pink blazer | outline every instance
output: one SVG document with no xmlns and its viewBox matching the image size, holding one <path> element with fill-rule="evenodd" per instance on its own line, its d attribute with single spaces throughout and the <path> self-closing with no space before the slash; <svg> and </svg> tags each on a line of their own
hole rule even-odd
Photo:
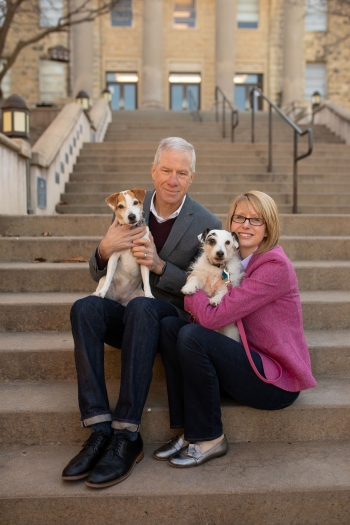
<svg viewBox="0 0 350 525">
<path fill-rule="evenodd" d="M 291 392 L 308 389 L 317 385 L 312 373 L 309 353 L 303 329 L 301 304 L 296 274 L 290 261 L 280 246 L 277 246 L 264 254 L 254 254 L 248 264 L 244 278 L 240 286 L 233 288 L 229 286 L 228 292 L 217 307 L 211 306 L 205 293 L 201 289 L 194 295 L 185 297 L 185 309 L 194 316 L 197 322 L 206 328 L 216 330 L 241 319 L 247 336 L 249 347 L 260 355 L 263 363 L 264 372 L 267 379 L 277 379 L 280 373 L 272 358 L 280 364 L 282 371 L 281 377 L 274 385 Z"/>
</svg>

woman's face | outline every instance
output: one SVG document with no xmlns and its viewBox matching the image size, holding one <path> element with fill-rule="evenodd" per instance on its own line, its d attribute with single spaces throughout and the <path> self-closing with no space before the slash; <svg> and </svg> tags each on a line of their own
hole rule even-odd
<svg viewBox="0 0 350 525">
<path fill-rule="evenodd" d="M 266 235 L 266 224 L 255 226 L 251 225 L 247 219 L 244 223 L 238 223 L 231 220 L 231 231 L 237 234 L 240 246 L 240 250 L 242 259 L 246 258 L 257 250 L 260 244 Z M 251 218 L 255 217 L 256 218 L 260 217 L 253 206 L 249 201 L 244 201 L 238 204 L 234 212 L 234 215 L 239 215 L 245 217 Z"/>
</svg>

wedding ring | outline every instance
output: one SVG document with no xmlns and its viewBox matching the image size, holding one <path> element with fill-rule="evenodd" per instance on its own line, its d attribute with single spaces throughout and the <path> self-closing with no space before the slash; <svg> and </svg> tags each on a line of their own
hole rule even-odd
<svg viewBox="0 0 350 525">
<path fill-rule="evenodd" d="M 145 252 L 144 254 L 144 258 L 147 258 L 147 254 Z"/>
</svg>

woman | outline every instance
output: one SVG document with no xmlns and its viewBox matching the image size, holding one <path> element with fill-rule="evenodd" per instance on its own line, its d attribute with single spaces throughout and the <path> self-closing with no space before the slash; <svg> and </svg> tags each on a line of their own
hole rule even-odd
<svg viewBox="0 0 350 525">
<path fill-rule="evenodd" d="M 278 243 L 280 230 L 277 208 L 272 198 L 260 191 L 251 191 L 237 197 L 231 205 L 227 220 L 227 229 L 237 234 L 240 246 L 240 253 L 245 276 L 240 286 L 233 288 L 228 284 L 228 292 L 217 307 L 211 306 L 208 299 L 215 291 L 215 285 L 185 298 L 185 309 L 191 314 L 194 324 L 175 318 L 165 318 L 161 324 L 160 348 L 166 372 L 171 428 L 184 428 L 184 435 L 174 438 L 154 453 L 155 459 L 168 460 L 175 467 L 193 467 L 225 454 L 228 448 L 221 421 L 220 394 L 221 390 L 241 403 L 257 409 L 268 410 L 278 410 L 289 406 L 297 399 L 299 392 L 315 386 L 316 382 L 312 375 L 310 358 L 303 330 L 301 305 L 296 275 L 291 263 Z M 241 318 L 249 348 L 215 331 Z M 240 337 L 244 339 L 243 330 Z"/>
</svg>

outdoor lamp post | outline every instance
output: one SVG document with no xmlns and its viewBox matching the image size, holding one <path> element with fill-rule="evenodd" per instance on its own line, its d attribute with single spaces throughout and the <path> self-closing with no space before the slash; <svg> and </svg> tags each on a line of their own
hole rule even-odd
<svg viewBox="0 0 350 525">
<path fill-rule="evenodd" d="M 316 91 L 312 94 L 311 98 L 312 112 L 312 124 L 314 121 L 314 112 L 316 108 L 320 106 L 321 100 L 321 96 L 319 92 L 317 91 Z"/>
<path fill-rule="evenodd" d="M 24 99 L 18 95 L 14 94 L 9 97 L 3 102 L 2 109 L 2 121 L 1 130 L 4 135 L 13 138 L 21 138 L 29 141 L 30 121 L 29 116 L 30 112 Z"/>
<path fill-rule="evenodd" d="M 110 104 L 112 100 L 112 94 L 110 90 L 109 90 L 107 86 L 102 92 L 102 97 L 108 101 Z"/>
<path fill-rule="evenodd" d="M 82 106 L 84 110 L 88 111 L 90 108 L 90 102 L 89 95 L 84 91 L 82 90 L 78 92 L 78 93 L 76 96 L 76 102 Z"/>
<path fill-rule="evenodd" d="M 320 105 L 321 101 L 321 96 L 319 92 L 317 91 L 316 91 L 312 94 L 311 98 L 312 108 L 313 110 Z"/>
</svg>

